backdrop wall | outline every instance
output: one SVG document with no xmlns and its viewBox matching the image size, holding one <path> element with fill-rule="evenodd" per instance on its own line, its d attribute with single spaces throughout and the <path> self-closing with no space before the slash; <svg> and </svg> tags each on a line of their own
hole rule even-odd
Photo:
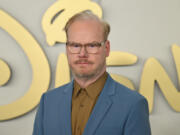
<svg viewBox="0 0 180 135">
<path fill-rule="evenodd" d="M 133 81 L 137 91 L 139 87 L 142 71 L 145 61 L 152 56 L 159 60 L 173 82 L 177 89 L 180 89 L 178 82 L 177 74 L 171 51 L 171 45 L 175 43 L 180 46 L 180 16 L 179 18 L 180 10 L 180 0 L 150 0 L 146 1 L 142 0 L 115 0 L 111 1 L 103 0 L 93 0 L 100 5 L 103 10 L 103 18 L 109 22 L 111 26 L 111 32 L 109 38 L 111 45 L 111 51 L 120 51 L 132 53 L 138 56 L 138 61 L 135 65 L 131 66 L 112 67 L 107 69 L 110 72 L 122 75 Z M 24 26 L 35 38 L 39 43 L 47 56 L 51 69 L 51 80 L 49 90 L 54 89 L 56 67 L 59 54 L 65 52 L 65 48 L 64 44 L 57 44 L 51 47 L 47 44 L 45 35 L 42 29 L 41 23 L 43 15 L 47 10 L 56 0 L 31 0 L 27 1 L 23 0 L 16 0 L 12 1 L 4 0 L 0 0 L 0 8 L 12 16 Z M 0 28 L 0 58 L 7 62 L 11 68 L 12 76 L 9 82 L 4 86 L 0 87 L 0 106 L 3 105 L 8 104 L 23 96 L 27 91 L 31 84 L 32 76 L 32 70 L 27 58 L 22 50 L 15 40 L 3 30 Z M 150 116 L 151 127 L 153 135 L 179 135 L 180 131 L 179 127 L 180 123 L 180 112 L 175 112 L 167 102 L 159 88 L 158 85 L 155 85 L 155 94 L 153 111 Z M 37 108 L 20 117 L 10 120 L 0 122 L 0 135 L 10 135 L 14 134 L 19 135 L 31 135 L 32 133 L 34 119 Z"/>
</svg>

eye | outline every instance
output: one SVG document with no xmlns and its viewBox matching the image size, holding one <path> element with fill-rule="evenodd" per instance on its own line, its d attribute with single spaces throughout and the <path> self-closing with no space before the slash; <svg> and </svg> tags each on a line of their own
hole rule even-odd
<svg viewBox="0 0 180 135">
<path fill-rule="evenodd" d="M 92 43 L 88 45 L 91 49 L 92 48 L 97 47 L 95 46 L 97 45 Z"/>
<path fill-rule="evenodd" d="M 72 43 L 71 46 L 75 48 L 80 48 L 82 46 L 80 44 L 76 43 Z"/>
<path fill-rule="evenodd" d="M 94 48 L 99 46 L 99 44 L 97 43 L 89 43 L 87 46 L 90 48 Z"/>
</svg>

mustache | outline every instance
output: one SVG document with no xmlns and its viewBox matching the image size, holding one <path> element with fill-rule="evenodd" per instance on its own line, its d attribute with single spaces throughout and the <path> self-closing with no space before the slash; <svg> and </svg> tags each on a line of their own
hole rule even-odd
<svg viewBox="0 0 180 135">
<path fill-rule="evenodd" d="M 84 63 L 93 64 L 93 62 L 85 59 L 81 59 L 74 62 L 76 64 Z"/>
</svg>

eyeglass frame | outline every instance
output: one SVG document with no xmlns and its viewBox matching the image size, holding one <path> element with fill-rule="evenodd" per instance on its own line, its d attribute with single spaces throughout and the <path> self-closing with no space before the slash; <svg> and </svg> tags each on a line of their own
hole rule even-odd
<svg viewBox="0 0 180 135">
<path fill-rule="evenodd" d="M 84 47 L 87 53 L 90 54 L 96 54 L 101 46 L 105 45 L 106 41 L 107 40 L 100 42 L 94 42 L 82 44 L 81 43 L 71 42 L 67 41 L 69 42 L 66 42 L 66 45 L 68 49 L 70 52 L 70 53 L 75 54 L 79 54 L 81 51 L 83 47 Z M 88 52 L 87 46 L 90 46 L 93 45 L 99 48 L 97 50 L 96 52 Z M 79 51 L 74 53 L 75 52 L 71 52 L 73 51 L 69 49 L 71 48 L 68 47 L 73 46 L 73 44 L 80 46 L 80 47 Z"/>
</svg>

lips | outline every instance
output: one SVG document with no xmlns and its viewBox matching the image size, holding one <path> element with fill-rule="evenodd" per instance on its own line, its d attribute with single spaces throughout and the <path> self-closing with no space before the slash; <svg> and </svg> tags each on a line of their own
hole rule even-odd
<svg viewBox="0 0 180 135">
<path fill-rule="evenodd" d="M 90 64 L 87 62 L 79 62 L 81 63 L 76 63 L 79 64 Z"/>
</svg>

